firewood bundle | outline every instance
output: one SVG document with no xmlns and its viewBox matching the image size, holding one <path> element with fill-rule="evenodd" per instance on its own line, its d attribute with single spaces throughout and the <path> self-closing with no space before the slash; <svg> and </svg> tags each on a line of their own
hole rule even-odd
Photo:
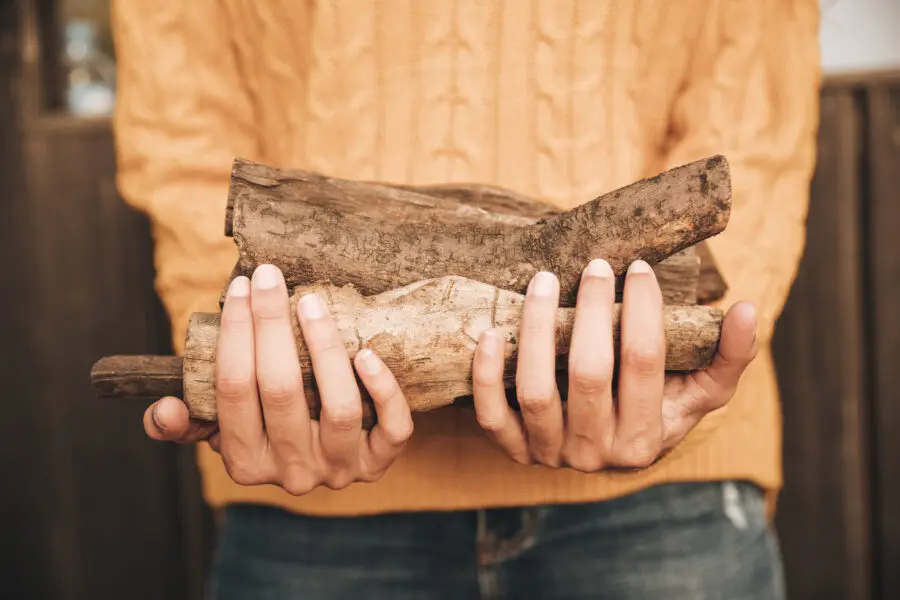
<svg viewBox="0 0 900 600">
<path fill-rule="evenodd" d="M 563 358 L 568 350 L 578 284 L 583 268 L 594 258 L 606 258 L 618 277 L 618 295 L 629 263 L 641 258 L 653 266 L 664 296 L 668 370 L 683 371 L 707 367 L 715 352 L 721 328 L 722 311 L 706 305 L 724 296 L 725 285 L 702 241 L 723 231 L 730 216 L 731 190 L 729 167 L 722 155 L 692 162 L 604 195 L 567 212 L 499 187 L 466 184 L 415 186 L 345 180 L 299 170 L 274 168 L 238 159 L 234 162 L 225 217 L 225 234 L 234 238 L 240 256 L 231 276 L 250 275 L 261 263 L 279 266 L 295 299 L 312 291 L 320 294 L 330 307 L 350 356 L 369 347 L 383 359 L 397 378 L 413 410 L 431 410 L 471 395 L 471 365 L 479 336 L 486 328 L 499 327 L 509 340 L 505 376 L 508 388 L 514 385 L 516 345 L 525 289 L 537 271 L 553 271 L 561 281 L 556 354 Z M 214 369 L 219 315 L 197 312 L 189 322 L 184 357 L 112 356 L 97 361 L 92 371 L 93 385 L 100 396 L 154 398 L 169 394 L 183 397 L 195 419 L 216 420 Z M 308 354 L 296 321 L 294 325 L 311 415 L 317 416 L 320 404 Z M 363 395 L 367 422 L 371 422 L 371 400 Z"/>
</svg>

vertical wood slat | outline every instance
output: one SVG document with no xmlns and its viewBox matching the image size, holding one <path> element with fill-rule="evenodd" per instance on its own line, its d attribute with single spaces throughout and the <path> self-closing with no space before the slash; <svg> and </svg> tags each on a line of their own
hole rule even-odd
<svg viewBox="0 0 900 600">
<path fill-rule="evenodd" d="M 3 327 L 2 393 L 6 403 L 1 438 L 11 450 L 0 454 L 0 466 L 13 491 L 0 495 L 0 508 L 12 508 L 3 530 L 16 533 L 2 545 L 12 553 L 0 571 L 0 595 L 4 598 L 51 598 L 62 600 L 109 598 L 200 600 L 203 572 L 197 572 L 204 548 L 204 511 L 191 449 L 156 443 L 146 438 L 141 428 L 142 405 L 99 403 L 90 388 L 87 374 L 94 359 L 110 353 L 164 353 L 169 351 L 166 320 L 153 291 L 152 246 L 146 220 L 128 208 L 116 193 L 114 152 L 109 122 L 44 114 L 45 36 L 57 34 L 39 25 L 51 21 L 56 0 L 21 0 L 0 5 L 0 50 L 10 47 L 5 36 L 18 34 L 11 59 L 0 61 L 0 82 L 12 73 L 19 73 L 0 111 L 0 146 L 5 166 L 4 214 L 16 224 L 0 240 L 5 262 L 0 308 L 14 319 Z"/>
<path fill-rule="evenodd" d="M 900 598 L 900 462 L 900 81 L 886 84 L 869 86 L 867 90 L 869 122 L 870 190 L 867 208 L 866 264 L 868 269 L 869 329 L 872 335 L 870 370 L 873 404 L 873 439 L 876 452 L 874 513 L 876 564 L 881 597 L 887 599 Z"/>
<path fill-rule="evenodd" d="M 864 377 L 865 349 L 862 331 L 861 213 L 860 208 L 862 173 L 860 169 L 862 122 L 857 99 L 848 89 L 823 94 L 817 168 L 812 186 L 805 253 L 773 341 L 783 412 L 783 457 L 785 485 L 776 517 L 785 563 L 790 598 L 859 599 L 870 598 L 871 582 L 870 561 L 866 393 Z"/>
<path fill-rule="evenodd" d="M 3 408 L 0 429 L 3 450 L 0 454 L 0 481 L 4 482 L 0 500 L 0 526 L 3 532 L 3 542 L 0 546 L 0 590 L 7 597 L 53 598 L 59 586 L 59 574 L 55 568 L 60 553 L 50 544 L 54 532 L 45 518 L 46 511 L 52 508 L 52 500 L 43 494 L 53 473 L 52 457 L 45 449 L 46 434 L 39 410 L 28 403 L 28 349 L 24 344 L 28 326 L 14 310 L 23 298 L 27 299 L 32 294 L 28 276 L 34 265 L 34 258 L 23 250 L 26 241 L 20 227 L 12 226 L 0 238 L 0 256 L 5 257 L 3 275 L 0 281 L 0 348 L 0 396 Z M 23 30 L 17 3 L 0 1 L 0 163 L 3 167 L 0 207 L 6 219 L 15 225 L 27 217 L 27 193 L 24 158 L 19 131 L 21 112 L 19 97 L 22 84 L 21 51 L 23 44 Z"/>
</svg>

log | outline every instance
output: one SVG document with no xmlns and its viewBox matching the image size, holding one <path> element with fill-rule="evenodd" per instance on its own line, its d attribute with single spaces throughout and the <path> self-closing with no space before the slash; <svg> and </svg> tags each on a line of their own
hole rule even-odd
<svg viewBox="0 0 900 600">
<path fill-rule="evenodd" d="M 163 397 L 170 396 L 183 397 L 183 361 L 181 357 L 169 356 L 108 356 L 100 359 L 93 366 L 91 372 L 91 382 L 96 394 L 102 398 L 117 398 L 121 397 L 156 400 Z"/>
<path fill-rule="evenodd" d="M 524 296 L 468 279 L 450 276 L 421 282 L 374 296 L 363 296 L 351 286 L 339 287 L 324 284 L 299 287 L 293 293 L 292 304 L 311 291 L 320 294 L 330 309 L 351 359 L 361 348 L 372 348 L 385 362 L 400 382 L 412 410 L 424 411 L 471 399 L 471 367 L 478 338 L 485 329 L 499 326 L 507 340 L 504 381 L 508 390 L 514 387 L 519 326 Z M 183 396 L 193 418 L 209 421 L 216 420 L 215 386 L 215 361 L 220 315 L 211 313 L 194 313 L 189 324 L 184 357 L 110 356 L 95 363 L 91 376 L 97 395 L 107 398 L 134 397 L 155 399 L 167 395 Z M 716 350 L 724 314 L 717 307 L 693 306 L 664 306 L 667 371 L 689 371 L 708 367 Z M 318 418 L 320 402 L 309 357 L 295 316 L 293 324 L 304 378 L 303 383 L 312 418 Z M 561 307 L 557 313 L 557 372 L 564 378 L 575 310 Z M 375 421 L 371 399 L 364 393 L 364 421 L 369 427 Z M 614 310 L 614 349 L 618 356 L 620 304 Z"/>
<path fill-rule="evenodd" d="M 452 404 L 454 400 L 471 394 L 471 368 L 478 339 L 483 331 L 492 327 L 500 327 L 508 342 L 506 355 L 505 384 L 513 388 L 519 326 L 524 296 L 466 278 L 449 276 L 420 282 L 373 296 L 363 296 L 358 289 L 324 284 L 298 287 L 293 294 L 292 304 L 307 293 L 318 292 L 329 307 L 351 358 L 362 348 L 370 348 L 381 357 L 397 378 L 413 411 L 425 411 Z M 666 341 L 666 370 L 689 371 L 708 366 L 717 348 L 723 313 L 718 308 L 699 306 L 666 306 L 664 310 Z M 184 398 L 194 419 L 215 420 L 215 359 L 219 320 L 218 314 L 198 313 L 191 318 L 184 356 Z M 304 387 L 312 416 L 317 416 L 320 403 L 308 352 L 295 319 L 294 327 L 304 378 Z M 557 356 L 564 357 L 568 352 L 575 310 L 561 307 L 557 314 Z M 614 320 L 614 348 L 618 348 L 618 322 L 621 305 L 616 304 Z M 366 398 L 367 412 L 371 412 L 370 399 Z M 565 371 L 565 362 L 561 361 L 557 368 Z"/>
<path fill-rule="evenodd" d="M 728 287 L 718 268 L 713 256 L 706 243 L 699 243 L 695 248 L 700 264 L 699 269 L 697 295 L 697 302 L 700 304 L 710 304 L 724 297 Z"/>
<path fill-rule="evenodd" d="M 327 281 L 339 286 L 351 284 L 368 296 L 426 279 L 455 274 L 521 293 L 538 270 L 552 271 L 560 278 L 562 306 L 573 306 L 582 269 L 594 257 L 605 257 L 619 276 L 637 258 L 654 264 L 725 229 L 730 213 L 731 189 L 728 162 L 720 155 L 676 168 L 655 177 L 645 179 L 568 211 L 528 223 L 522 216 L 489 212 L 451 198 L 424 194 L 401 187 L 337 179 L 297 170 L 273 168 L 238 159 L 234 162 L 226 223 L 239 248 L 241 273 L 250 274 L 259 264 L 270 263 L 281 267 L 290 286 Z M 499 194 L 480 196 L 498 199 Z"/>
<path fill-rule="evenodd" d="M 661 285 L 665 304 L 708 304 L 723 298 L 728 288 L 705 241 L 696 244 L 652 266 Z M 531 198 L 501 187 L 476 184 L 461 183 L 457 184 L 425 185 L 421 186 L 390 184 L 393 186 L 428 195 L 454 199 L 463 204 L 475 206 L 489 212 L 513 215 L 526 218 L 523 224 L 529 224 L 562 213 L 561 209 L 545 201 Z M 617 293 L 620 301 L 624 277 L 617 280 Z M 695 252 L 699 260 L 699 272 L 695 273 L 693 265 Z M 697 277 L 698 286 L 693 286 L 691 277 Z M 696 288 L 696 300 L 692 299 Z"/>
</svg>

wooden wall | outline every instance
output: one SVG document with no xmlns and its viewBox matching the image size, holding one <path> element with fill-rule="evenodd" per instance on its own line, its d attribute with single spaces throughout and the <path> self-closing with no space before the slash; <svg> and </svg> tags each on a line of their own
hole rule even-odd
<svg viewBox="0 0 900 600">
<path fill-rule="evenodd" d="M 0 248 L 4 268 L 0 292 L 3 328 L 0 340 L 0 393 L 3 397 L 0 510 L 3 542 L 0 546 L 0 597 L 12 599 L 166 599 L 199 598 L 198 561 L 207 555 L 195 548 L 196 532 L 209 518 L 202 510 L 191 450 L 154 443 L 142 433 L 140 405 L 99 403 L 91 391 L 88 374 L 94 359 L 109 353 L 169 353 L 167 320 L 153 289 L 152 243 L 146 218 L 129 209 L 117 194 L 111 126 L 108 119 L 74 119 L 58 113 L 46 102 L 38 60 L 43 25 L 33 3 L 1 2 L 0 7 L 0 155 L 3 177 L 2 210 L 4 225 Z"/>
<path fill-rule="evenodd" d="M 900 181 L 900 75 L 875 74 L 827 81 L 822 96 L 817 168 L 812 188 L 806 251 L 796 281 L 775 333 L 774 348 L 783 405 L 785 486 L 776 519 L 785 558 L 790 597 L 823 599 L 900 598 L 900 468 L 893 458 L 900 455 L 900 378 L 894 370 L 900 348 L 900 235 L 900 200 L 896 192 Z"/>
</svg>

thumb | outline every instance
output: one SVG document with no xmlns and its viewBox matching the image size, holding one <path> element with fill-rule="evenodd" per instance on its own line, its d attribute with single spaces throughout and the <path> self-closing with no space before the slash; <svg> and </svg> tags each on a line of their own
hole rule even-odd
<svg viewBox="0 0 900 600">
<path fill-rule="evenodd" d="M 164 397 L 150 406 L 144 413 L 143 422 L 145 431 L 149 437 L 156 440 L 183 443 L 190 443 L 206 439 L 216 430 L 216 423 L 200 423 L 190 419 L 188 409 L 182 401 L 173 397 Z"/>
<path fill-rule="evenodd" d="M 707 409 L 712 410 L 725 404 L 734 393 L 741 377 L 748 365 L 755 359 L 757 352 L 756 332 L 757 324 L 756 308 L 749 302 L 739 302 L 732 307 L 724 317 L 719 345 L 716 353 L 709 367 L 691 374 L 692 379 L 706 397 L 711 405 Z"/>
</svg>

